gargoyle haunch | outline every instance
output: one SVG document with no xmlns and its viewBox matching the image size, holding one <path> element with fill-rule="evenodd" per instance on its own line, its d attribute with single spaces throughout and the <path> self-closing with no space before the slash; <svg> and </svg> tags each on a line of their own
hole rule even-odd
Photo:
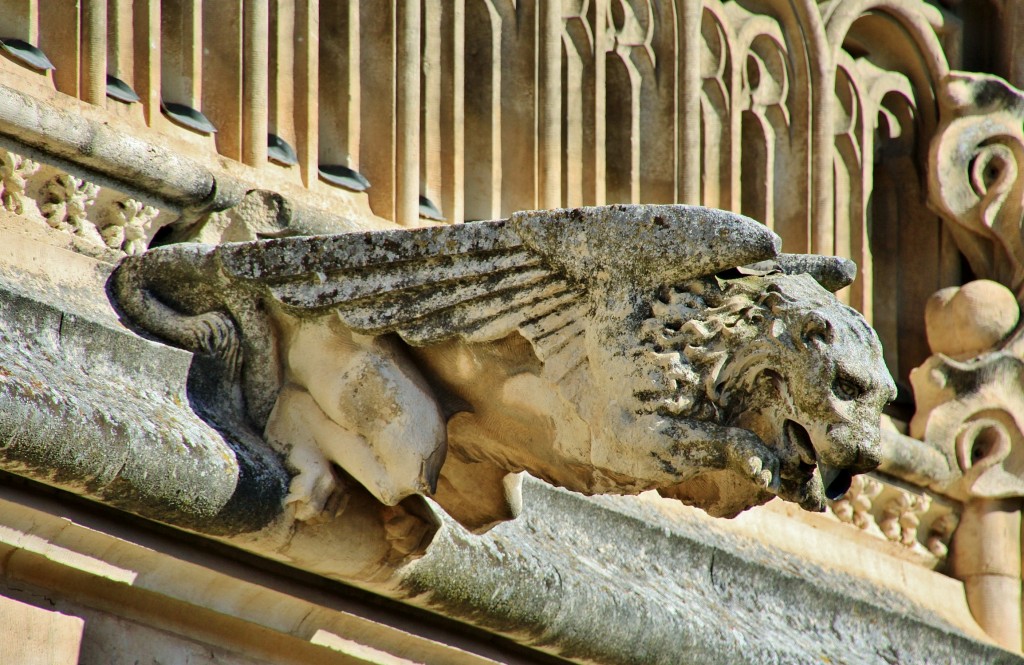
<svg viewBox="0 0 1024 665">
<path fill-rule="evenodd" d="M 173 245 L 124 260 L 111 285 L 124 312 L 148 330 L 193 352 L 222 358 L 226 381 L 212 398 L 240 411 L 285 457 L 294 474 L 288 498 L 300 520 L 317 516 L 336 487 L 335 464 L 387 505 L 415 493 L 428 493 L 457 520 L 476 531 L 518 514 L 518 472 L 525 471 L 557 485 L 585 493 L 633 493 L 654 489 L 718 515 L 732 515 L 777 495 L 815 511 L 847 490 L 852 475 L 877 467 L 879 411 L 896 394 L 876 334 L 856 311 L 838 302 L 831 292 L 851 282 L 854 266 L 844 259 L 779 254 L 779 237 L 753 220 L 723 211 L 687 206 L 613 206 L 516 214 L 506 220 L 421 229 L 288 238 L 216 246 Z"/>
</svg>

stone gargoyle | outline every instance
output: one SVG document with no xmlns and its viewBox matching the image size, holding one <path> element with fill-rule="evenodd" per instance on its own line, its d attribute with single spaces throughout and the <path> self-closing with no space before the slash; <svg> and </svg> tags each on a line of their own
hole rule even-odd
<svg viewBox="0 0 1024 665">
<path fill-rule="evenodd" d="M 876 335 L 860 315 L 831 294 L 852 280 L 855 267 L 844 259 L 779 254 L 780 238 L 752 219 L 723 211 L 677 205 L 605 207 L 517 213 L 505 220 L 420 229 L 287 238 L 219 245 L 174 244 L 125 260 L 110 283 L 114 296 L 127 317 L 158 336 L 219 364 L 222 379 L 197 382 L 222 429 L 232 408 L 284 456 L 294 475 L 286 503 L 299 520 L 320 516 L 346 473 L 389 506 L 414 493 L 428 494 L 463 525 L 478 531 L 518 514 L 520 471 L 582 493 L 634 493 L 654 489 L 716 514 L 730 516 L 777 495 L 813 511 L 845 492 L 853 475 L 877 467 L 879 411 L 896 393 Z"/>
</svg>

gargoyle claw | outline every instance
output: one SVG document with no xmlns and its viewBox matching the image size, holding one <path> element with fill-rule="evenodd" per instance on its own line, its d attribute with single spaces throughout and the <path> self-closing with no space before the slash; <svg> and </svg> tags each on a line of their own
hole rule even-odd
<svg viewBox="0 0 1024 665">
<path fill-rule="evenodd" d="M 237 347 L 236 331 L 233 322 L 226 314 L 216 311 L 212 311 L 188 319 L 186 330 L 190 338 L 190 350 L 219 356 L 228 359 L 233 355 Z"/>
<path fill-rule="evenodd" d="M 778 493 L 781 483 L 780 462 L 776 454 L 769 449 L 759 440 L 752 440 L 734 441 L 734 470 L 750 478 L 760 488 L 774 494 Z"/>
</svg>

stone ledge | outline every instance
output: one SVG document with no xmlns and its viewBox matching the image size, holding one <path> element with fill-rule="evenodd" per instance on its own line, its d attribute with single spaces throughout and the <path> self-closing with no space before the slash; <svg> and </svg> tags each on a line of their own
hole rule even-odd
<svg viewBox="0 0 1024 665">
<path fill-rule="evenodd" d="M 415 662 L 430 665 L 525 665 L 556 660 L 523 656 L 525 649 L 481 633 L 468 635 L 452 622 L 429 618 L 350 588 L 299 575 L 263 561 L 256 565 L 228 549 L 165 529 L 149 530 L 136 520 L 124 521 L 113 511 L 92 506 L 61 494 L 40 492 L 4 475 L 0 484 L 0 604 L 19 601 L 85 620 L 81 662 L 109 662 L 115 652 L 128 663 L 143 653 L 162 662 L 177 663 L 189 655 L 194 663 L 270 663 L 291 665 L 372 663 L 378 665 Z M 0 654 L 18 654 L 18 643 L 0 642 Z M 138 641 L 154 638 L 160 643 L 143 646 Z M 36 663 L 12 657 L 9 662 Z M 79 662 L 45 660 L 47 664 Z M 81 629 L 67 638 L 79 638 Z"/>
<path fill-rule="evenodd" d="M 415 603 L 519 639 L 528 644 L 579 662 L 644 664 L 737 664 L 835 662 L 920 664 L 946 662 L 1022 663 L 1024 659 L 987 643 L 976 628 L 974 638 L 913 599 L 913 589 L 886 588 L 857 571 L 858 566 L 893 565 L 882 555 L 850 544 L 850 551 L 830 569 L 822 562 L 759 543 L 731 523 L 720 529 L 711 520 L 665 508 L 644 498 L 620 497 L 585 498 L 529 479 L 524 486 L 524 514 L 478 538 L 449 525 L 439 533 L 426 556 L 404 571 L 403 589 Z M 786 528 L 790 540 L 799 541 L 808 527 L 794 520 L 776 520 L 772 526 Z M 957 588 L 957 582 L 921 568 L 922 575 Z M 807 539 L 809 548 L 820 547 L 820 541 Z"/>
</svg>

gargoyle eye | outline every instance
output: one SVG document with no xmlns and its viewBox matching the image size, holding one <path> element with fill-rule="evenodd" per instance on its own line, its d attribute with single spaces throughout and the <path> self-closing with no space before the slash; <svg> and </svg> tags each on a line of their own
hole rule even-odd
<svg viewBox="0 0 1024 665">
<path fill-rule="evenodd" d="M 859 383 L 849 378 L 841 376 L 837 376 L 833 384 L 833 391 L 836 396 L 844 400 L 853 400 L 859 398 L 866 392 L 866 388 Z"/>
</svg>

